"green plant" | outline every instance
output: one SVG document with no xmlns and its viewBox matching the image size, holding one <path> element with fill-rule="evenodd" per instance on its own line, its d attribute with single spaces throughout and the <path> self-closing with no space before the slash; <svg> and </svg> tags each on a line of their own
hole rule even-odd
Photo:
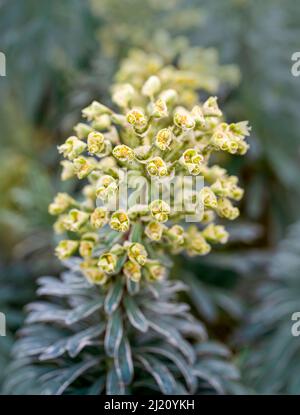
<svg viewBox="0 0 300 415">
<path fill-rule="evenodd" d="M 60 279 L 45 277 L 41 279 L 39 293 L 53 298 L 49 301 L 36 302 L 29 306 L 28 324 L 15 348 L 16 361 L 12 365 L 5 389 L 7 393 L 47 393 L 51 394 L 72 393 L 136 393 L 158 388 L 161 393 L 176 393 L 237 392 L 241 389 L 236 382 L 238 375 L 236 368 L 228 361 L 229 351 L 223 346 L 205 341 L 207 337 L 204 326 L 192 317 L 186 304 L 177 303 L 176 292 L 185 287 L 181 282 L 169 280 L 168 276 L 172 263 L 170 256 L 184 250 L 191 256 L 208 254 L 215 243 L 226 243 L 228 235 L 223 225 L 217 223 L 218 218 L 233 220 L 240 214 L 232 202 L 241 199 L 243 191 L 238 185 L 238 179 L 219 166 L 210 164 L 210 158 L 213 153 L 245 154 L 248 148 L 245 138 L 250 133 L 247 122 L 227 124 L 214 96 L 202 103 L 196 103 L 190 86 L 175 82 L 177 68 L 169 67 L 148 78 L 142 85 L 116 84 L 113 88 L 112 100 L 121 110 L 117 112 L 95 101 L 81 112 L 89 123 L 79 123 L 74 128 L 76 135 L 69 137 L 58 149 L 64 156 L 62 176 L 63 181 L 76 176 L 85 183 L 80 199 L 76 200 L 66 193 L 59 193 L 49 207 L 49 213 L 59 216 L 54 226 L 56 233 L 63 236 L 56 248 L 56 254 L 69 268 Z M 121 189 L 126 179 L 126 190 L 146 184 L 146 192 L 138 193 L 138 201 L 131 192 L 125 199 Z M 204 186 L 196 191 L 188 184 L 187 179 L 203 176 Z M 177 195 L 184 182 L 186 187 L 185 197 L 190 203 L 184 203 Z M 175 190 L 167 199 L 165 192 L 174 178 Z M 184 220 L 192 215 L 197 224 L 191 225 Z M 158 197 L 152 198 L 152 190 L 158 190 Z"/>
<path fill-rule="evenodd" d="M 243 370 L 245 382 L 260 393 L 300 394 L 300 385 L 298 373 L 300 366 L 300 348 L 299 337 L 293 337 L 291 329 L 293 324 L 292 317 L 293 313 L 299 311 L 300 304 L 299 300 L 300 288 L 299 278 L 300 264 L 299 258 L 300 242 L 299 235 L 300 225 L 297 223 L 291 226 L 285 239 L 281 241 L 276 251 L 270 258 L 269 264 L 264 273 L 268 276 L 257 285 L 250 315 L 245 321 L 243 327 L 239 332 L 236 338 L 243 347 Z"/>
</svg>

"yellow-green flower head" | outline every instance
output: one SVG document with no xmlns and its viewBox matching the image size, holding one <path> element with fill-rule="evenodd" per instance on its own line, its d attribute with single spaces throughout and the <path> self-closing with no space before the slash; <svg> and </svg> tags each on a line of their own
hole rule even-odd
<svg viewBox="0 0 300 415">
<path fill-rule="evenodd" d="M 178 107 L 174 114 L 174 123 L 175 125 L 183 130 L 190 130 L 194 128 L 195 126 L 195 121 L 191 114 L 185 109 L 181 107 L 179 109 Z"/>
<path fill-rule="evenodd" d="M 184 244 L 184 236 L 185 236 L 183 227 L 179 225 L 173 225 L 171 228 L 166 231 L 166 235 L 172 244 L 174 244 L 177 246 Z"/>
<path fill-rule="evenodd" d="M 82 273 L 91 284 L 100 285 L 104 285 L 107 281 L 107 276 L 103 270 L 101 268 L 97 267 L 96 262 L 92 260 L 86 260 L 88 261 L 83 261 L 80 266 Z"/>
<path fill-rule="evenodd" d="M 217 198 L 215 194 L 210 187 L 206 186 L 202 188 L 200 192 L 200 198 L 204 206 L 204 207 L 214 209 L 218 208 L 217 207 Z"/>
<path fill-rule="evenodd" d="M 66 221 L 65 219 L 65 223 L 66 229 L 67 229 L 71 231 L 76 232 L 89 220 L 89 214 L 85 212 L 81 211 L 77 209 L 71 209 L 68 214 Z"/>
<path fill-rule="evenodd" d="M 203 128 L 205 128 L 206 124 L 205 118 L 202 110 L 200 106 L 199 105 L 195 105 L 197 106 L 194 106 L 191 112 L 192 115 L 196 123 L 196 127 Z"/>
<path fill-rule="evenodd" d="M 102 255 L 101 256 L 98 262 L 98 266 L 104 271 L 109 274 L 114 272 L 117 264 L 117 256 L 114 254 L 110 253 L 106 253 Z"/>
<path fill-rule="evenodd" d="M 55 253 L 60 260 L 63 260 L 68 258 L 72 255 L 74 254 L 77 249 L 79 244 L 78 241 L 68 240 L 61 240 L 58 245 L 55 249 Z"/>
<path fill-rule="evenodd" d="M 168 115 L 168 110 L 166 102 L 163 99 L 159 98 L 158 101 L 157 99 L 153 105 L 152 114 L 154 118 L 160 118 L 167 117 Z"/>
<path fill-rule="evenodd" d="M 225 197 L 228 196 L 230 187 L 228 185 L 228 178 L 219 178 L 221 179 L 217 179 L 211 186 L 211 190 L 217 195 L 221 197 Z"/>
<path fill-rule="evenodd" d="M 205 239 L 200 232 L 197 231 L 197 228 L 191 227 L 188 231 L 186 238 L 186 247 L 188 255 L 192 256 L 201 255 L 205 255 L 209 253 L 211 249 L 211 246 L 207 243 Z"/>
<path fill-rule="evenodd" d="M 147 119 L 143 111 L 137 108 L 136 108 L 129 111 L 126 116 L 127 122 L 137 129 L 140 130 L 144 129 L 147 125 Z"/>
<path fill-rule="evenodd" d="M 232 123 L 229 125 L 229 129 L 230 135 L 231 133 L 233 137 L 239 140 L 243 140 L 245 137 L 250 135 L 251 128 L 249 125 L 248 121 L 243 121 L 241 122 L 236 123 Z"/>
<path fill-rule="evenodd" d="M 156 221 L 150 221 L 146 227 L 145 229 L 145 233 L 148 237 L 150 239 L 154 241 L 159 241 L 161 240 L 164 228 L 164 226 L 160 223 Z"/>
<path fill-rule="evenodd" d="M 73 163 L 67 160 L 64 160 L 59 163 L 61 164 L 63 168 L 61 174 L 61 180 L 64 181 L 68 180 L 74 177 L 75 174 L 74 167 Z"/>
<path fill-rule="evenodd" d="M 93 249 L 94 247 L 94 243 L 91 241 L 87 240 L 83 240 L 80 242 L 79 249 L 79 254 L 84 258 L 88 258 L 92 256 Z"/>
<path fill-rule="evenodd" d="M 204 160 L 202 155 L 197 152 L 197 150 L 193 149 L 187 149 L 183 154 L 180 161 L 186 167 L 190 174 L 194 175 L 198 175 L 201 171 L 201 164 Z"/>
<path fill-rule="evenodd" d="M 147 272 L 148 270 L 147 276 L 150 281 L 159 281 L 165 278 L 166 276 L 166 268 L 163 266 L 159 264 L 149 264 L 149 266 L 147 266 Z"/>
<path fill-rule="evenodd" d="M 141 278 L 141 267 L 137 262 L 129 261 L 131 260 L 127 261 L 126 262 L 123 267 L 123 271 L 126 277 L 131 280 L 135 282 L 139 282 Z"/>
<path fill-rule="evenodd" d="M 129 162 L 133 160 L 134 158 L 134 152 L 129 146 L 125 145 L 117 145 L 113 150 L 113 154 L 115 158 L 122 162 Z"/>
<path fill-rule="evenodd" d="M 229 199 L 225 198 L 219 198 L 218 201 L 217 211 L 219 215 L 219 216 L 232 220 L 236 219 L 239 215 L 239 210 L 238 208 L 233 206 Z"/>
<path fill-rule="evenodd" d="M 167 105 L 173 105 L 177 102 L 178 98 L 178 93 L 173 89 L 168 89 L 163 91 L 162 91 L 159 96 Z"/>
<path fill-rule="evenodd" d="M 93 131 L 92 127 L 87 124 L 83 123 L 78 123 L 74 128 L 74 130 L 76 134 L 79 139 L 85 139 L 88 137 L 89 133 Z"/>
<path fill-rule="evenodd" d="M 154 157 L 147 163 L 146 167 L 147 171 L 150 176 L 155 176 L 164 177 L 168 175 L 168 169 L 166 164 L 162 158 L 158 157 Z"/>
<path fill-rule="evenodd" d="M 64 157 L 70 159 L 68 160 L 72 160 L 79 156 L 86 148 L 86 143 L 80 140 L 75 136 L 71 136 L 66 140 L 64 144 L 58 146 L 58 149 L 59 153 L 63 153 Z"/>
<path fill-rule="evenodd" d="M 222 117 L 222 112 L 219 107 L 217 101 L 217 97 L 209 97 L 205 102 L 202 107 L 202 109 L 204 116 L 217 117 Z"/>
<path fill-rule="evenodd" d="M 116 179 L 109 175 L 103 175 L 99 180 L 97 184 L 96 191 L 96 196 L 102 200 L 106 201 L 108 200 L 117 192 L 118 188 L 118 184 Z"/>
<path fill-rule="evenodd" d="M 68 216 L 66 214 L 62 214 L 60 215 L 59 215 L 53 226 L 55 234 L 59 235 L 65 233 L 67 229 L 66 230 L 65 222 Z"/>
<path fill-rule="evenodd" d="M 245 155 L 249 148 L 249 146 L 246 142 L 242 141 L 238 143 L 238 154 L 241 155 Z"/>
<path fill-rule="evenodd" d="M 144 84 L 142 88 L 142 93 L 143 95 L 148 97 L 152 97 L 160 91 L 161 85 L 160 79 L 156 76 L 150 76 Z"/>
<path fill-rule="evenodd" d="M 111 115 L 105 114 L 99 116 L 91 123 L 92 127 L 96 130 L 106 130 L 110 128 L 111 126 Z"/>
<path fill-rule="evenodd" d="M 89 159 L 82 156 L 81 156 L 73 160 L 74 171 L 78 178 L 78 179 L 82 179 L 86 177 L 92 172 L 95 167 L 95 163 L 93 159 Z"/>
<path fill-rule="evenodd" d="M 112 100 L 115 103 L 120 107 L 123 108 L 127 108 L 129 105 L 135 94 L 135 91 L 131 84 L 125 83 L 127 84 L 122 84 L 116 85 L 113 91 Z"/>
<path fill-rule="evenodd" d="M 142 244 L 138 243 L 132 243 L 128 242 L 125 246 L 127 248 L 127 252 L 129 259 L 133 262 L 135 262 L 142 266 L 146 263 L 148 255 L 146 250 L 144 246 Z"/>
<path fill-rule="evenodd" d="M 210 210 L 204 210 L 202 218 L 202 222 L 203 224 L 207 224 L 211 222 L 215 219 L 215 215 L 216 216 L 214 211 Z"/>
<path fill-rule="evenodd" d="M 230 190 L 229 197 L 237 201 L 239 201 L 243 198 L 244 192 L 245 191 L 241 188 L 237 186 L 232 186 L 232 188 Z"/>
<path fill-rule="evenodd" d="M 88 149 L 89 153 L 93 155 L 94 154 L 96 155 L 100 153 L 100 155 L 103 151 L 105 147 L 104 141 L 105 139 L 103 134 L 99 132 L 95 131 L 93 131 L 89 133 L 87 139 Z"/>
<path fill-rule="evenodd" d="M 224 226 L 220 225 L 209 224 L 202 232 L 202 234 L 207 241 L 214 243 L 219 243 L 223 244 L 227 243 L 229 236 L 228 232 L 225 230 Z"/>
<path fill-rule="evenodd" d="M 91 104 L 82 110 L 82 114 L 85 119 L 86 117 L 88 121 L 93 121 L 103 115 L 112 113 L 111 112 L 111 110 L 107 107 L 100 103 L 96 101 L 93 101 Z"/>
<path fill-rule="evenodd" d="M 216 180 L 221 178 L 225 176 L 226 174 L 226 170 L 217 165 L 214 165 L 210 167 L 206 166 L 203 167 L 202 173 L 205 179 L 206 180 L 211 183 L 215 182 Z"/>
<path fill-rule="evenodd" d="M 102 228 L 104 225 L 108 223 L 109 218 L 107 209 L 104 207 L 97 207 L 92 213 L 90 217 L 90 222 L 93 227 L 93 228 L 98 229 Z"/>
<path fill-rule="evenodd" d="M 173 137 L 173 135 L 170 129 L 169 128 L 166 128 L 159 130 L 156 136 L 155 142 L 156 148 L 157 146 L 160 150 L 164 151 L 168 149 L 172 141 Z"/>
<path fill-rule="evenodd" d="M 111 217 L 109 224 L 112 229 L 119 232 L 127 232 L 129 229 L 130 225 L 130 221 L 128 216 L 124 211 L 120 210 L 115 212 L 114 212 Z"/>
<path fill-rule="evenodd" d="M 73 198 L 71 197 L 66 193 L 59 193 L 55 196 L 54 200 L 49 206 L 48 210 L 51 215 L 58 215 L 66 211 L 75 202 Z"/>
<path fill-rule="evenodd" d="M 169 217 L 171 211 L 170 207 L 167 203 L 162 200 L 157 199 L 151 202 L 149 206 L 150 211 L 152 216 L 159 222 L 163 223 L 167 221 Z"/>
</svg>

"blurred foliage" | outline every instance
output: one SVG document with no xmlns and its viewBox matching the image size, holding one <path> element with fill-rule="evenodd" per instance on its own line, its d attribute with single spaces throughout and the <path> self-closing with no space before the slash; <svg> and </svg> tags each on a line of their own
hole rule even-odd
<svg viewBox="0 0 300 415">
<path fill-rule="evenodd" d="M 300 382 L 299 378 L 300 362 L 300 348 L 299 337 L 294 337 L 291 331 L 293 323 L 292 318 L 293 313 L 300 311 L 300 222 L 291 226 L 286 237 L 279 245 L 266 268 L 266 277 L 264 281 L 259 283 L 252 295 L 252 306 L 241 330 L 235 335 L 237 344 L 244 347 L 242 362 L 242 370 L 246 382 L 259 393 L 300 394 Z"/>
<path fill-rule="evenodd" d="M 290 0 L 283 2 L 279 0 L 267 0 L 263 2 L 256 0 L 231 0 L 224 2 L 213 2 L 204 0 L 200 3 L 206 12 L 207 18 L 203 27 L 191 38 L 200 39 L 202 45 L 215 45 L 224 61 L 238 64 L 242 74 L 242 83 L 232 95 L 227 103 L 227 112 L 229 117 L 246 117 L 252 121 L 251 151 L 248 160 L 242 167 L 246 187 L 245 212 L 249 219 L 263 223 L 265 227 L 264 243 L 273 244 L 283 235 L 284 227 L 299 217 L 298 208 L 300 194 L 299 175 L 299 124 L 298 107 L 300 99 L 299 79 L 291 76 L 291 54 L 299 49 L 300 22 L 300 3 Z"/>
</svg>

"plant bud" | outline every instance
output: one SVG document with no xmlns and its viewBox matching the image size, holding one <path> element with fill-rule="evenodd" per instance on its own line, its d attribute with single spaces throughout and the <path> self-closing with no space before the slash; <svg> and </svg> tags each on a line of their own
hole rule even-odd
<svg viewBox="0 0 300 415">
<path fill-rule="evenodd" d="M 92 252 L 94 247 L 94 243 L 91 241 L 86 240 L 82 240 L 80 243 L 79 248 L 79 253 L 83 258 L 87 258 L 92 256 Z"/>
<path fill-rule="evenodd" d="M 129 162 L 133 160 L 134 158 L 134 152 L 131 148 L 126 145 L 117 145 L 113 150 L 113 154 L 115 158 L 122 162 Z"/>
<path fill-rule="evenodd" d="M 70 240 L 61 240 L 58 245 L 55 249 L 55 253 L 60 260 L 63 260 L 68 258 L 73 254 L 74 254 L 78 247 L 78 241 Z"/>
<path fill-rule="evenodd" d="M 103 270 L 98 267 L 97 266 L 94 261 L 92 261 L 88 260 L 83 262 L 80 266 L 82 273 L 91 284 L 100 285 L 104 285 L 107 281 L 107 276 L 104 272 Z"/>
<path fill-rule="evenodd" d="M 55 196 L 54 200 L 49 206 L 48 210 L 51 215 L 58 215 L 64 212 L 75 202 L 73 198 L 72 198 L 66 193 L 59 193 Z"/>
<path fill-rule="evenodd" d="M 166 165 L 164 161 L 159 157 L 155 157 L 148 162 L 146 166 L 147 171 L 150 176 L 155 176 L 164 177 L 168 175 L 168 170 Z"/>
<path fill-rule="evenodd" d="M 112 97 L 112 101 L 118 105 L 118 106 L 123 108 L 127 108 L 130 102 L 134 96 L 135 92 L 134 88 L 129 84 L 127 83 L 128 84 L 117 85 L 114 89 Z"/>
<path fill-rule="evenodd" d="M 144 84 L 142 88 L 142 93 L 143 95 L 148 97 L 152 97 L 159 91 L 161 87 L 161 83 L 158 77 L 156 76 L 150 76 Z"/>
<path fill-rule="evenodd" d="M 63 168 L 61 174 L 61 180 L 64 181 L 65 181 L 74 177 L 75 174 L 74 167 L 73 163 L 69 161 L 65 160 L 64 160 L 59 164 L 61 164 Z"/>
<path fill-rule="evenodd" d="M 170 145 L 172 141 L 172 133 L 170 129 L 168 128 L 164 128 L 157 133 L 155 142 L 156 148 L 157 146 L 160 150 L 164 151 L 169 148 Z"/>
<path fill-rule="evenodd" d="M 126 246 L 129 259 L 133 262 L 137 262 L 141 266 L 145 265 L 148 256 L 147 252 L 145 248 L 142 244 L 138 243 L 127 243 Z"/>
<path fill-rule="evenodd" d="M 142 110 L 136 109 L 132 109 L 132 110 L 128 112 L 126 116 L 127 122 L 133 126 L 134 127 L 140 130 L 141 129 L 145 128 L 147 124 L 147 119 L 145 115 Z"/>
<path fill-rule="evenodd" d="M 219 243 L 223 244 L 227 243 L 229 235 L 227 231 L 225 230 L 224 226 L 219 225 L 209 224 L 202 232 L 202 234 L 207 241 L 214 243 Z"/>
<path fill-rule="evenodd" d="M 204 207 L 213 209 L 217 208 L 217 198 L 215 194 L 211 189 L 210 187 L 206 187 L 206 186 L 202 188 L 200 192 L 200 197 L 204 206 Z"/>
<path fill-rule="evenodd" d="M 105 147 L 104 140 L 104 136 L 102 133 L 95 131 L 93 131 L 88 134 L 87 142 L 88 148 L 89 153 L 93 155 L 94 154 L 96 155 L 100 153 L 100 155 L 103 151 Z"/>
<path fill-rule="evenodd" d="M 151 214 L 157 221 L 162 223 L 167 221 L 170 213 L 170 207 L 167 203 L 162 200 L 156 200 L 152 202 L 151 203 L 149 207 Z"/>
<path fill-rule="evenodd" d="M 85 212 L 81 211 L 77 209 L 73 209 L 71 210 L 70 210 L 66 220 L 65 219 L 65 223 L 66 229 L 67 229 L 71 231 L 76 232 L 87 222 L 89 218 L 89 214 Z"/>
<path fill-rule="evenodd" d="M 110 220 L 110 227 L 114 230 L 120 232 L 126 232 L 129 230 L 130 222 L 130 221 L 127 215 L 124 211 L 117 211 L 113 213 Z"/>
<path fill-rule="evenodd" d="M 217 117 L 222 117 L 223 114 L 222 113 L 218 106 L 217 99 L 217 97 L 209 97 L 205 102 L 202 107 L 203 112 L 204 116 Z"/>
<path fill-rule="evenodd" d="M 89 133 L 93 131 L 92 127 L 91 127 L 87 124 L 82 123 L 78 123 L 74 128 L 74 130 L 79 139 L 86 139 L 89 134 Z"/>
<path fill-rule="evenodd" d="M 75 159 L 74 160 L 73 164 L 74 168 L 74 171 L 79 179 L 82 179 L 86 177 L 92 172 L 95 167 L 95 161 L 91 158 L 88 159 L 82 156 Z"/>
<path fill-rule="evenodd" d="M 106 253 L 102 255 L 101 256 L 98 262 L 98 266 L 104 271 L 109 274 L 114 272 L 116 267 L 117 261 L 117 256 L 111 253 Z"/>
<path fill-rule="evenodd" d="M 107 107 L 100 103 L 96 101 L 93 101 L 90 105 L 83 109 L 82 112 L 83 117 L 87 118 L 88 121 L 92 121 L 104 114 L 110 114 L 111 112 L 111 110 Z"/>
<path fill-rule="evenodd" d="M 126 262 L 123 267 L 123 271 L 126 277 L 135 282 L 139 282 L 141 278 L 141 268 L 139 264 L 130 260 Z"/>
<path fill-rule="evenodd" d="M 193 118 L 188 111 L 183 108 L 178 108 L 175 113 L 174 116 L 174 123 L 175 125 L 183 130 L 190 130 L 194 128 L 195 126 L 195 122 Z"/>
<path fill-rule="evenodd" d="M 186 167 L 190 174 L 195 175 L 196 175 L 200 174 L 201 170 L 201 164 L 204 160 L 202 155 L 198 153 L 195 149 L 187 149 L 183 154 L 180 160 L 181 164 L 182 164 Z"/>
<path fill-rule="evenodd" d="M 97 207 L 91 215 L 90 218 L 90 222 L 92 226 L 96 229 L 100 229 L 101 228 L 107 223 L 108 223 L 108 212 L 106 208 L 102 207 Z"/>
<path fill-rule="evenodd" d="M 113 176 L 107 175 L 103 175 L 99 180 L 97 184 L 96 191 L 96 196 L 102 200 L 107 201 L 117 192 L 118 188 L 117 180 L 112 177 Z"/>
<path fill-rule="evenodd" d="M 145 229 L 145 233 L 149 238 L 150 239 L 154 241 L 159 241 L 161 240 L 164 228 L 164 227 L 161 223 L 154 221 L 150 221 L 146 227 Z"/>
<path fill-rule="evenodd" d="M 217 211 L 219 215 L 219 216 L 232 220 L 236 219 L 239 215 L 239 209 L 233 206 L 229 200 L 230 199 L 224 198 L 220 198 L 218 201 Z"/>
<path fill-rule="evenodd" d="M 66 140 L 64 144 L 58 146 L 58 149 L 59 153 L 63 153 L 64 157 L 70 159 L 68 160 L 72 160 L 79 156 L 86 148 L 86 143 L 80 140 L 75 136 L 71 136 Z"/>
</svg>

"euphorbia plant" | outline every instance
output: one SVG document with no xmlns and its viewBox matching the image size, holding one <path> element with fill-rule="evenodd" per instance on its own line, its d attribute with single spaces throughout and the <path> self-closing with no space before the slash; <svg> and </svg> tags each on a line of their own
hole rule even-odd
<svg viewBox="0 0 300 415">
<path fill-rule="evenodd" d="M 75 135 L 68 138 L 58 149 L 64 155 L 62 180 L 75 177 L 84 183 L 80 197 L 76 199 L 65 193 L 59 193 L 49 207 L 49 212 L 57 217 L 54 229 L 61 239 L 56 248 L 56 254 L 67 267 L 61 278 L 43 277 L 40 281 L 39 294 L 52 299 L 30 304 L 27 323 L 15 348 L 15 354 L 19 360 L 13 365 L 6 387 L 8 391 L 18 393 L 105 393 L 109 394 L 132 393 L 145 393 L 150 390 L 158 390 L 162 393 L 204 393 L 212 389 L 219 392 L 233 391 L 239 373 L 227 360 L 230 354 L 224 346 L 208 341 L 204 326 L 191 315 L 186 304 L 177 302 L 176 292 L 187 288 L 180 281 L 180 271 L 176 272 L 176 280 L 169 280 L 169 271 L 172 266 L 172 256 L 182 252 L 188 255 L 204 255 L 210 252 L 212 243 L 226 243 L 228 234 L 218 218 L 234 220 L 240 211 L 232 204 L 244 195 L 236 177 L 228 175 L 225 169 L 210 162 L 212 154 L 223 151 L 232 154 L 244 154 L 249 146 L 244 139 L 249 133 L 247 122 L 226 123 L 214 96 L 203 102 L 196 102 L 195 86 L 180 83 L 174 66 L 157 70 L 156 74 L 134 85 L 128 83 L 118 84 L 113 87 L 112 100 L 119 110 L 112 109 L 96 101 L 81 111 L 86 122 L 74 126 Z M 203 178 L 201 190 L 186 184 L 190 177 Z M 190 202 L 181 204 L 178 210 L 178 190 Z M 153 187 L 159 196 L 153 198 Z M 187 222 L 192 215 L 194 224 Z"/>
</svg>

